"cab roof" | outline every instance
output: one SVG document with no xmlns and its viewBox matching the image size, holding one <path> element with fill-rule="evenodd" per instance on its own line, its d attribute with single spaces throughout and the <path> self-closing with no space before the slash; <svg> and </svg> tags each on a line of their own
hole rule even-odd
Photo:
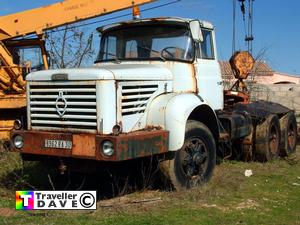
<svg viewBox="0 0 300 225">
<path fill-rule="evenodd" d="M 112 29 L 124 27 L 133 25 L 152 24 L 158 24 L 156 23 L 163 24 L 170 24 L 177 25 L 188 26 L 190 21 L 193 21 L 193 19 L 184 18 L 176 17 L 158 17 L 160 18 L 155 18 L 137 19 L 119 22 L 107 25 L 97 28 L 97 30 L 101 33 Z M 212 24 L 210 22 L 204 21 L 199 20 L 203 28 L 212 29 L 214 28 Z"/>
</svg>

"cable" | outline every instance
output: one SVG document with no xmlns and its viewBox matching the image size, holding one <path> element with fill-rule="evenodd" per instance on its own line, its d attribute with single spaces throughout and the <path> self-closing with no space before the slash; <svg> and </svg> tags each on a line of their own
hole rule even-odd
<svg viewBox="0 0 300 225">
<path fill-rule="evenodd" d="M 70 29 L 86 26 L 92 25 L 97 23 L 104 22 L 120 18 L 132 15 L 132 13 L 128 13 L 117 16 L 111 17 L 106 19 L 95 21 L 89 23 L 77 25 L 78 26 L 73 26 L 69 28 L 67 26 L 67 28 L 52 30 L 44 32 L 47 33 L 45 34 L 52 33 L 63 31 Z M 181 1 L 182 0 L 175 0 L 170 2 L 156 6 L 151 7 L 146 9 L 140 10 L 140 12 L 144 12 L 152 10 L 163 7 L 170 5 L 175 4 Z"/>
<path fill-rule="evenodd" d="M 248 3 L 248 32 L 245 38 L 246 43 L 247 43 L 248 50 L 251 54 L 252 52 L 252 41 L 254 40 L 253 35 L 253 1 L 255 0 L 249 0 Z"/>
<path fill-rule="evenodd" d="M 236 0 L 233 0 L 233 32 L 232 36 L 233 34 L 232 41 L 232 55 L 235 52 L 236 48 Z"/>
<path fill-rule="evenodd" d="M 240 2 L 240 7 L 242 15 L 244 29 L 245 37 L 247 36 L 246 22 L 246 18 L 245 16 L 246 10 L 244 2 L 246 0 L 239 0 Z"/>
<path fill-rule="evenodd" d="M 250 42 L 251 44 L 250 40 L 251 26 L 251 17 L 252 19 L 251 10 L 251 0 L 248 0 L 248 10 L 249 8 L 248 13 L 248 31 L 245 41 L 246 39 L 248 50 L 249 53 L 250 51 Z"/>
<path fill-rule="evenodd" d="M 253 39 L 254 41 L 253 32 L 253 1 L 255 0 L 249 0 L 250 2 L 250 14 L 249 12 L 250 18 L 250 33 L 249 31 L 250 35 L 249 33 L 251 39 L 250 46 L 250 53 L 252 53 L 253 47 Z"/>
</svg>

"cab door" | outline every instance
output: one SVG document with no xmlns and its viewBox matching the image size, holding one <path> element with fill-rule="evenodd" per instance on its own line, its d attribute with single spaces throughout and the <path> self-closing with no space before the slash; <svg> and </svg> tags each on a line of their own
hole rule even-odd
<svg viewBox="0 0 300 225">
<path fill-rule="evenodd" d="M 203 42 L 196 44 L 196 58 L 195 62 L 196 74 L 198 93 L 202 98 L 208 102 L 211 107 L 215 110 L 223 109 L 223 85 L 220 67 L 217 56 L 215 41 L 214 31 L 209 29 L 202 29 L 203 38 Z"/>
</svg>

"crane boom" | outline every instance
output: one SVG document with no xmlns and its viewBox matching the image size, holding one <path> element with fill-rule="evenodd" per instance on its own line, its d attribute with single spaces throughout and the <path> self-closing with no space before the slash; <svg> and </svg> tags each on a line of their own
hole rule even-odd
<svg viewBox="0 0 300 225">
<path fill-rule="evenodd" d="M 64 0 L 64 1 L 41 7 L 0 17 L 0 93 L 2 92 L 8 93 L 12 92 L 25 93 L 24 69 L 28 72 L 28 68 L 24 68 L 24 64 L 20 68 L 19 57 L 17 51 L 20 46 L 38 46 L 42 53 L 43 63 L 43 68 L 48 70 L 47 52 L 46 54 L 45 44 L 42 35 L 43 31 L 68 24 L 77 22 L 132 7 L 133 6 L 148 3 L 155 0 L 120 0 L 116 1 L 106 0 Z M 15 38 L 27 36 L 31 34 L 35 34 L 37 38 L 31 41 Z"/>
<path fill-rule="evenodd" d="M 25 76 L 35 67 L 35 70 L 44 69 L 48 69 L 48 61 L 43 32 L 46 30 L 92 18 L 122 10 L 135 6 L 152 2 L 156 0 L 69 0 L 65 0 L 50 5 L 3 16 L 0 16 L 0 139 L 7 139 L 14 123 L 15 119 L 20 117 L 24 113 L 22 109 L 26 104 L 26 96 L 25 92 L 26 86 Z M 38 64 L 33 66 L 31 58 L 34 55 L 38 55 Z M 35 38 L 27 38 L 30 34 L 34 34 Z M 28 52 L 31 48 L 34 51 Z"/>
<path fill-rule="evenodd" d="M 21 12 L 0 17 L 0 40 L 3 40 L 31 34 L 35 33 L 40 35 L 45 30 L 88 19 L 132 7 L 134 5 L 138 5 L 148 3 L 155 0 L 120 0 L 116 1 L 106 0 L 66 0 L 50 5 Z"/>
</svg>

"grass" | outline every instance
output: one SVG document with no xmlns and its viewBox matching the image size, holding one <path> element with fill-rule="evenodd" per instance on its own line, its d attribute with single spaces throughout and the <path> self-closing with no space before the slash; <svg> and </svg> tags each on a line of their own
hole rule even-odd
<svg viewBox="0 0 300 225">
<path fill-rule="evenodd" d="M 29 185 L 40 187 L 45 184 L 39 183 L 42 178 L 38 179 L 37 174 L 33 175 L 36 179 L 26 173 L 34 173 L 40 165 L 33 164 L 22 166 L 17 154 L 7 154 L 0 156 L 0 224 L 110 224 L 169 224 L 173 225 L 206 224 L 280 224 L 300 225 L 300 178 L 300 147 L 297 152 L 285 160 L 277 160 L 263 164 L 259 163 L 247 163 L 232 161 L 224 162 L 216 167 L 212 180 L 205 186 L 182 192 L 168 192 L 160 190 L 140 191 L 106 200 L 98 201 L 98 210 L 92 211 L 14 211 L 14 191 L 19 188 L 23 188 Z M 250 177 L 245 177 L 243 172 L 247 169 L 251 169 L 254 174 Z"/>
</svg>

